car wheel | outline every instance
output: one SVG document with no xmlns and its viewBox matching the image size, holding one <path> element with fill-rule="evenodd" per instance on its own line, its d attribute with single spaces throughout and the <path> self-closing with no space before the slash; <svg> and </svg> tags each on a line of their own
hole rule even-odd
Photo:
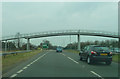
<svg viewBox="0 0 120 79">
<path fill-rule="evenodd" d="M 87 59 L 87 63 L 90 64 L 92 63 L 90 57 L 88 55 Z"/>
<path fill-rule="evenodd" d="M 80 54 L 80 59 L 82 62 L 82 56 Z"/>
<path fill-rule="evenodd" d="M 109 65 L 111 64 L 111 61 L 107 61 L 106 64 Z"/>
</svg>

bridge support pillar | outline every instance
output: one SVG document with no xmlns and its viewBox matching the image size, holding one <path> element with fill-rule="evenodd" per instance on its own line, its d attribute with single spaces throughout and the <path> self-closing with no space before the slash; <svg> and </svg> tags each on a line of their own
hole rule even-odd
<svg viewBox="0 0 120 79">
<path fill-rule="evenodd" d="M 119 36 L 118 43 L 118 48 L 120 48 L 120 38 Z"/>
<path fill-rule="evenodd" d="M 78 34 L 78 51 L 82 50 L 79 48 L 81 48 L 80 43 L 80 34 Z"/>
<path fill-rule="evenodd" d="M 7 51 L 7 39 L 5 42 L 5 51 Z"/>
<path fill-rule="evenodd" d="M 18 45 L 18 51 L 20 48 L 20 38 L 18 38 L 18 42 L 17 47 Z"/>
<path fill-rule="evenodd" d="M 27 38 L 27 50 L 30 50 L 30 38 Z"/>
</svg>

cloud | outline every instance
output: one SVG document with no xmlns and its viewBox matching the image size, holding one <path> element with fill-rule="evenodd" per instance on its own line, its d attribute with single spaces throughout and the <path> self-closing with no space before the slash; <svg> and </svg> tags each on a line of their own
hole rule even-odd
<svg viewBox="0 0 120 79">
<path fill-rule="evenodd" d="M 73 29 L 82 29 L 95 30 L 108 31 L 113 32 L 117 32 L 118 27 L 116 26 L 118 25 L 117 20 L 117 3 L 113 3 L 105 2 L 101 3 L 97 2 L 72 2 L 66 3 L 68 2 L 59 3 L 55 2 L 51 3 L 47 2 L 47 3 L 42 2 L 38 3 L 28 3 L 24 2 L 22 3 L 3 3 L 3 32 L 4 36 L 17 34 L 16 33 L 18 32 L 25 33 L 39 32 L 44 31 L 58 30 Z M 56 39 L 52 39 L 53 41 Z"/>
</svg>

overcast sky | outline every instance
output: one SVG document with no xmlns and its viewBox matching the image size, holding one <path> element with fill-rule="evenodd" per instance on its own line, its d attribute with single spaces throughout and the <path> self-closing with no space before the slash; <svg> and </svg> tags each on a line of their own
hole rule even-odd
<svg viewBox="0 0 120 79">
<path fill-rule="evenodd" d="M 5 36 L 14 35 L 18 32 L 23 33 L 29 33 L 47 31 L 58 30 L 75 29 L 79 29 L 96 30 L 103 31 L 118 32 L 118 7 L 117 2 L 10 2 L 8 3 L 3 3 L 2 10 L 2 19 L 3 23 L 2 28 L 2 35 Z M 64 46 L 70 43 L 70 36 L 58 36 L 54 37 L 40 38 L 30 40 L 32 41 L 30 42 L 37 45 L 44 39 L 48 39 L 53 45 L 60 45 Z M 111 39 L 109 38 L 87 36 L 81 36 L 81 41 L 102 40 Z M 77 37 L 75 36 L 71 36 L 71 42 L 75 42 L 77 41 Z"/>
</svg>

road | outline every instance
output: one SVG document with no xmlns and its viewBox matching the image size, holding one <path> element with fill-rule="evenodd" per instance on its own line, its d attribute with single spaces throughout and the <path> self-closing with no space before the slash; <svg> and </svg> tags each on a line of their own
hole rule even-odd
<svg viewBox="0 0 120 79">
<path fill-rule="evenodd" d="M 40 53 L 37 55 L 33 57 L 27 61 L 26 61 L 10 71 L 3 75 L 3 77 L 12 77 L 10 78 L 17 77 L 101 77 L 99 78 L 104 79 L 104 77 L 118 77 L 118 64 L 113 62 L 112 63 L 111 65 L 107 65 L 104 63 L 96 63 L 92 65 L 87 64 L 85 61 L 80 61 L 79 59 L 79 55 L 76 53 L 67 52 L 65 51 L 61 53 L 56 53 L 55 50 L 50 50 L 48 51 L 47 51 Z"/>
</svg>

